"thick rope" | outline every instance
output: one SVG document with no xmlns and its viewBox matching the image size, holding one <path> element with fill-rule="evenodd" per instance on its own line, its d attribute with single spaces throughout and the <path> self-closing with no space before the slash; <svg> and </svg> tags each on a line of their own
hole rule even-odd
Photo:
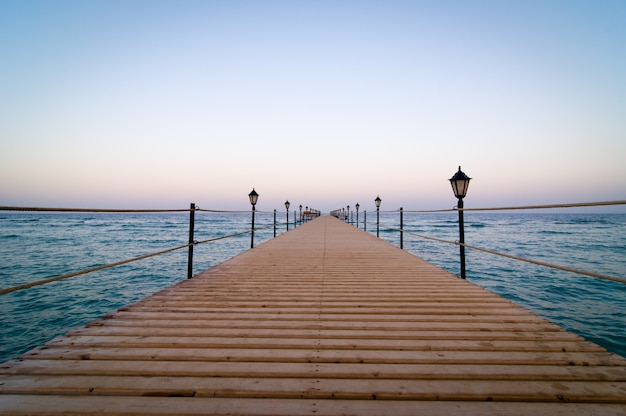
<svg viewBox="0 0 626 416">
<path fill-rule="evenodd" d="M 566 271 L 579 274 L 603 279 L 621 283 L 626 283 L 626 279 L 616 277 L 592 272 L 585 271 L 564 266 L 556 265 L 540 261 L 524 258 L 503 253 L 501 253 L 478 247 L 466 244 L 461 244 L 460 242 L 456 242 L 457 245 L 462 245 L 469 248 L 505 257 L 516 260 L 543 266 L 564 271 Z"/>
<path fill-rule="evenodd" d="M 104 265 L 84 270 L 50 278 L 3 289 L 0 289 L 0 295 L 6 294 L 20 290 L 37 286 L 73 277 L 121 265 L 145 259 L 151 257 L 186 248 L 193 244 L 187 244 L 145 255 L 130 259 Z"/>
<path fill-rule="evenodd" d="M 196 210 L 200 212 L 215 213 L 250 213 L 253 211 L 249 210 L 219 210 L 203 209 L 197 208 Z M 258 212 L 260 211 L 255 211 Z"/>
<path fill-rule="evenodd" d="M 488 208 L 466 208 L 460 209 L 456 208 L 453 210 L 464 211 L 483 211 L 506 210 L 518 210 L 535 209 L 558 208 L 588 207 L 597 206 L 622 205 L 626 205 L 626 200 L 618 200 L 616 201 L 590 202 L 578 203 L 557 204 L 545 205 L 521 206 L 506 207 Z"/>
<path fill-rule="evenodd" d="M 30 207 L 0 206 L 0 211 L 25 211 L 48 212 L 83 212 L 106 213 L 154 213 L 177 212 L 188 212 L 190 209 L 161 209 L 163 210 L 155 209 L 102 209 L 80 208 L 52 208 Z"/>
<path fill-rule="evenodd" d="M 399 231 L 402 231 L 407 234 L 426 239 L 440 242 L 462 246 L 487 253 L 504 257 L 537 265 L 588 276 L 622 283 L 626 283 L 626 279 L 624 279 L 608 275 L 601 274 L 568 267 L 520 257 L 504 253 L 494 251 L 467 244 L 463 244 L 458 241 L 454 241 L 431 237 L 408 231 L 390 227 L 380 227 L 382 228 Z"/>
<path fill-rule="evenodd" d="M 403 210 L 404 213 L 432 213 L 449 212 L 453 212 L 457 210 L 456 208 L 451 208 L 449 209 L 427 210 Z M 395 212 L 399 212 L 399 209 L 398 211 Z"/>
<path fill-rule="evenodd" d="M 466 211 L 486 211 L 509 210 L 543 209 L 556 208 L 588 207 L 597 206 L 622 205 L 626 205 L 626 200 L 617 200 L 615 201 L 585 202 L 581 203 L 573 203 L 540 205 L 518 206 L 482 208 L 464 208 L 460 209 L 456 208 L 448 209 L 426 210 L 404 210 L 405 213 L 427 213 L 448 212 L 461 210 Z M 0 206 L 0 211 L 24 211 L 47 212 L 83 212 L 106 213 L 148 213 L 181 212 L 188 212 L 190 209 L 104 209 L 82 208 L 56 208 L 34 207 Z M 215 213 L 251 213 L 251 210 L 219 210 L 201 209 L 196 206 L 196 211 Z M 380 210 L 379 213 L 392 213 L 399 212 L 399 210 Z M 274 211 L 265 211 L 257 210 L 256 213 L 270 214 Z"/>
<path fill-rule="evenodd" d="M 588 207 L 599 206 L 626 205 L 626 200 L 618 200 L 614 201 L 589 202 L 577 203 L 552 204 L 548 205 L 538 205 L 520 206 L 476 208 L 464 208 L 460 209 L 457 207 L 450 209 L 426 210 L 403 210 L 404 213 L 437 213 L 442 212 L 465 211 L 488 211 L 511 210 L 541 209 L 560 208 Z M 396 213 L 401 211 L 399 210 L 394 210 L 390 211 L 379 211 L 382 213 Z"/>
<path fill-rule="evenodd" d="M 20 290 L 45 284 L 85 274 L 97 271 L 122 265 L 155 256 L 186 248 L 192 245 L 197 245 L 243 235 L 251 232 L 251 230 L 247 230 L 242 232 L 210 239 L 202 240 L 157 252 L 144 255 L 134 258 L 121 261 L 100 266 L 47 279 L 45 279 L 16 286 L 3 289 L 0 289 L 0 295 L 11 293 Z M 271 224 L 270 226 L 255 228 L 255 230 L 261 230 L 273 227 Z"/>
</svg>

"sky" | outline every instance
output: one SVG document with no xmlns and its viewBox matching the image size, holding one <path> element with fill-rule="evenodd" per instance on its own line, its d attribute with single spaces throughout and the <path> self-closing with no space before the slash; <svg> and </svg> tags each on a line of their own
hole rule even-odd
<svg viewBox="0 0 626 416">
<path fill-rule="evenodd" d="M 258 210 L 281 209 L 285 200 L 326 211 L 359 203 L 362 209 L 373 210 L 376 195 L 382 199 L 381 209 L 446 209 L 456 204 L 448 179 L 460 168 L 472 179 L 465 202 L 466 208 L 626 200 L 626 1 L 617 0 L 276 1 L 0 0 L 0 205 L 99 208 L 186 208 L 192 202 L 205 209 L 249 209 L 248 193 L 254 188 L 259 193 Z M 624 205 L 612 209 L 626 213 Z"/>
</svg>

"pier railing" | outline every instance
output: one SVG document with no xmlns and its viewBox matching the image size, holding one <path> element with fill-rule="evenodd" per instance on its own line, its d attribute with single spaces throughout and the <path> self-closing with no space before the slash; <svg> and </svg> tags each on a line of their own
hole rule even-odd
<svg viewBox="0 0 626 416">
<path fill-rule="evenodd" d="M 307 208 L 305 211 L 286 211 L 285 220 L 278 221 L 279 211 L 256 211 L 257 214 L 271 216 L 259 224 L 227 235 L 199 240 L 195 238 L 195 213 L 210 213 L 250 215 L 252 211 L 241 211 L 202 209 L 192 203 L 188 209 L 101 209 L 67 208 L 11 207 L 0 206 L 0 211 L 60 212 L 91 213 L 189 213 L 189 231 L 187 243 L 131 258 L 65 274 L 10 287 L 0 288 L 0 295 L 97 271 L 119 266 L 184 249 L 188 249 L 187 278 L 193 278 L 193 259 L 195 246 L 237 237 L 259 231 L 273 229 L 273 237 L 281 230 L 288 231 L 290 226 L 294 228 L 309 220 L 321 215 L 320 211 Z M 376 210 L 376 222 L 367 222 L 367 210 L 363 211 L 359 218 L 359 211 L 354 212 L 348 209 L 333 210 L 331 214 L 367 231 L 368 224 L 371 230 L 375 229 L 378 237 L 381 229 L 399 232 L 399 248 L 404 249 L 405 234 L 414 237 L 457 246 L 536 265 L 622 283 L 626 283 L 624 278 L 588 271 L 500 252 L 472 245 L 456 240 L 449 240 L 405 230 L 404 213 L 432 213 L 486 211 L 510 211 L 563 208 L 574 208 L 600 206 L 625 205 L 626 201 L 604 201 L 596 202 L 481 208 L 459 208 L 432 210 Z M 379 214 L 398 214 L 398 226 L 380 226 Z"/>
<path fill-rule="evenodd" d="M 359 216 L 357 211 L 356 222 L 353 211 L 337 210 L 334 214 L 339 218 L 358 227 L 362 226 L 366 232 L 369 224 L 370 230 L 375 229 L 378 238 L 380 229 L 399 232 L 399 247 L 404 250 L 404 239 L 405 235 L 446 244 L 454 245 L 514 260 L 573 273 L 622 283 L 626 283 L 626 278 L 613 276 L 560 265 L 500 252 L 468 244 L 459 240 L 448 240 L 405 230 L 404 213 L 432 213 L 485 211 L 504 211 L 537 210 L 607 206 L 626 205 L 626 201 L 620 200 L 618 201 L 609 201 L 540 205 L 476 208 L 463 208 L 455 207 L 451 209 L 427 210 L 405 210 L 401 207 L 397 210 L 377 210 L 376 222 L 367 222 L 367 211 L 362 212 L 362 220 L 359 224 Z M 380 225 L 379 213 L 388 214 L 398 214 L 398 227 Z M 460 234 L 463 235 L 463 224 L 459 223 Z M 464 271 L 464 258 L 461 258 L 461 270 Z M 464 272 L 460 277 L 464 277 Z"/>
<path fill-rule="evenodd" d="M 9 287 L 0 288 L 0 295 L 11 293 L 17 291 L 79 276 L 98 271 L 111 268 L 186 249 L 188 250 L 187 263 L 187 278 L 193 278 L 194 247 L 205 244 L 239 237 L 256 232 L 273 229 L 273 238 L 283 231 L 288 231 L 290 226 L 294 228 L 322 214 L 318 210 L 308 209 L 299 215 L 296 211 L 287 213 L 284 220 L 278 221 L 277 210 L 269 211 L 254 211 L 264 219 L 255 225 L 242 227 L 240 231 L 216 237 L 201 239 L 196 239 L 196 213 L 215 214 L 233 214 L 250 215 L 252 211 L 219 210 L 203 209 L 191 203 L 189 209 L 104 209 L 70 208 L 30 207 L 0 206 L 0 211 L 29 212 L 89 213 L 108 213 L 131 214 L 144 213 L 151 214 L 174 213 L 189 213 L 188 243 L 183 244 L 131 258 L 126 259 L 64 274 Z M 245 219 L 241 224 L 245 224 Z"/>
</svg>

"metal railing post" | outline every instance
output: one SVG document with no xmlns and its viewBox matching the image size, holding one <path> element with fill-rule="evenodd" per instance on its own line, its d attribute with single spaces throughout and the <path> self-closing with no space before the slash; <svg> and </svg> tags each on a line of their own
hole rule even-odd
<svg viewBox="0 0 626 416">
<path fill-rule="evenodd" d="M 403 209 L 401 206 L 400 211 L 400 248 L 403 249 Z"/>
<path fill-rule="evenodd" d="M 364 218 L 363 222 L 364 226 L 364 231 L 367 231 L 367 218 L 366 214 L 367 212 L 368 211 L 364 210 Z"/>
<path fill-rule="evenodd" d="M 379 237 L 379 207 L 377 207 L 377 224 L 376 222 L 377 227 L 376 236 Z"/>
<path fill-rule="evenodd" d="M 195 203 L 191 203 L 190 206 L 189 232 L 189 238 L 188 257 L 187 278 L 189 279 L 193 277 L 193 257 L 194 239 L 195 217 Z"/>
<path fill-rule="evenodd" d="M 277 223 L 276 218 L 277 212 L 275 208 L 274 211 L 274 225 L 273 229 L 274 233 L 274 239 L 276 236 L 276 229 Z"/>
<path fill-rule="evenodd" d="M 255 221 L 255 205 L 253 205 L 252 208 L 252 212 L 251 231 L 251 244 L 250 248 L 253 248 L 254 246 L 254 239 Z"/>
<path fill-rule="evenodd" d="M 461 278 L 466 280 L 465 250 L 464 241 L 464 229 L 463 206 L 463 202 L 462 198 L 458 198 L 459 225 L 460 259 Z"/>
</svg>

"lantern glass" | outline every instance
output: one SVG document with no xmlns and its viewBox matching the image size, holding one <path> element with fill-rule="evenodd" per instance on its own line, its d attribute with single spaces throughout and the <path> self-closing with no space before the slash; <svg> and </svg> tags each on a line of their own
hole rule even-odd
<svg viewBox="0 0 626 416">
<path fill-rule="evenodd" d="M 459 169 L 451 179 L 450 177 L 450 181 L 455 197 L 461 199 L 466 196 L 470 180 L 472 180 L 462 171 L 459 165 Z"/>
<path fill-rule="evenodd" d="M 253 189 L 249 194 L 249 199 L 252 206 L 255 206 L 257 202 L 259 194 Z"/>
<path fill-rule="evenodd" d="M 285 203 L 285 207 L 288 211 L 290 204 L 288 200 L 287 200 Z"/>
<path fill-rule="evenodd" d="M 380 197 L 378 195 L 376 199 L 375 198 L 375 203 L 377 208 L 380 207 L 381 201 Z"/>
</svg>

